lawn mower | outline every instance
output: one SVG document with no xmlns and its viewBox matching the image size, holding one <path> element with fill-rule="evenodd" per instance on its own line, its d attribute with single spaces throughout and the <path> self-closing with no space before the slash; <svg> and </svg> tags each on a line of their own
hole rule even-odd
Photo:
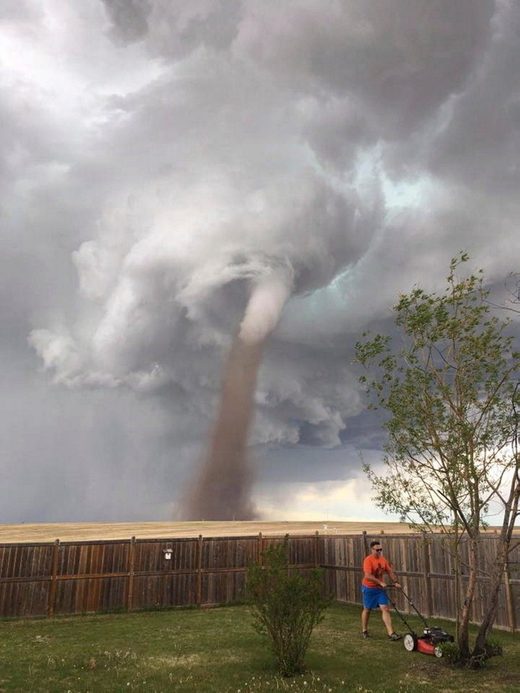
<svg viewBox="0 0 520 693">
<path fill-rule="evenodd" d="M 407 601 L 420 618 L 424 625 L 423 633 L 419 635 L 412 629 L 401 612 L 397 608 L 396 604 L 388 597 L 391 604 L 407 628 L 409 632 L 404 635 L 403 642 L 405 649 L 410 652 L 416 650 L 425 654 L 433 655 L 440 658 L 444 655 L 440 646 L 443 642 L 454 642 L 454 637 L 439 627 L 429 626 L 426 620 L 417 608 L 409 596 L 401 588 L 401 592 Z"/>
</svg>

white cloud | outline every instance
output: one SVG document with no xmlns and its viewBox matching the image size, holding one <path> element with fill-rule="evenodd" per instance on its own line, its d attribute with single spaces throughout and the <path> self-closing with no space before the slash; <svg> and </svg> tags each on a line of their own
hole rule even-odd
<svg viewBox="0 0 520 693">
<path fill-rule="evenodd" d="M 398 517 L 386 514 L 376 507 L 372 499 L 373 494 L 368 481 L 362 477 L 355 477 L 346 481 L 326 481 L 311 483 L 287 483 L 277 487 L 275 491 L 271 488 L 265 490 L 260 488 L 255 498 L 257 509 L 261 518 L 277 520 L 322 521 L 327 524 L 329 530 L 333 530 L 334 521 L 371 521 L 380 520 L 384 522 L 400 521 Z"/>
</svg>

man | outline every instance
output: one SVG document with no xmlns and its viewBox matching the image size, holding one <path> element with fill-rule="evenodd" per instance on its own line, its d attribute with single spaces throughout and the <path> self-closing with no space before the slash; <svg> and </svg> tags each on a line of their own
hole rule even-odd
<svg viewBox="0 0 520 693">
<path fill-rule="evenodd" d="M 393 629 L 391 616 L 389 599 L 385 589 L 387 585 L 383 579 L 385 572 L 396 588 L 400 586 L 389 562 L 382 555 L 383 549 L 379 541 L 372 541 L 370 545 L 371 553 L 364 559 L 363 566 L 362 594 L 363 602 L 363 609 L 361 618 L 363 638 L 368 638 L 368 622 L 371 610 L 379 607 L 389 639 L 394 641 L 400 640 L 402 636 L 397 634 Z"/>
</svg>

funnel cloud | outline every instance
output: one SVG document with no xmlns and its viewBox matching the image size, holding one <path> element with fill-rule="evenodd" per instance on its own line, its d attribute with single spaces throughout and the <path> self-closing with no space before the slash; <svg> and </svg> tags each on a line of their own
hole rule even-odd
<svg viewBox="0 0 520 693">
<path fill-rule="evenodd" d="M 196 476 L 184 513 L 185 519 L 194 520 L 250 520 L 256 517 L 251 492 L 253 477 L 247 454 L 248 437 L 254 415 L 254 396 L 258 373 L 265 341 L 278 322 L 281 312 L 290 292 L 291 279 L 288 273 L 275 272 L 258 281 L 251 294 L 238 334 L 234 339 L 224 372 L 221 396 L 215 426 L 211 438 L 207 459 L 200 474 Z"/>
<path fill-rule="evenodd" d="M 251 495 L 253 477 L 251 468 L 247 458 L 247 441 L 254 413 L 254 394 L 262 352 L 263 342 L 245 342 L 238 335 L 234 340 L 224 372 L 222 392 L 215 428 L 211 437 L 207 460 L 196 477 L 184 514 L 184 520 L 246 520 L 255 519 L 256 515 Z"/>
</svg>

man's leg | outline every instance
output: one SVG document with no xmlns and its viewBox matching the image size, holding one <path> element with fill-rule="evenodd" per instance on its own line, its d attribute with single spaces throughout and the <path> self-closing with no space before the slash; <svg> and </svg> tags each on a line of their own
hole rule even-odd
<svg viewBox="0 0 520 693">
<path fill-rule="evenodd" d="M 391 618 L 390 607 L 386 605 L 380 605 L 381 613 L 384 624 L 388 634 L 390 637 L 394 631 Z"/>
<path fill-rule="evenodd" d="M 361 616 L 362 629 L 362 633 L 368 630 L 368 622 L 370 614 L 370 609 L 364 608 L 363 608 Z"/>
</svg>

